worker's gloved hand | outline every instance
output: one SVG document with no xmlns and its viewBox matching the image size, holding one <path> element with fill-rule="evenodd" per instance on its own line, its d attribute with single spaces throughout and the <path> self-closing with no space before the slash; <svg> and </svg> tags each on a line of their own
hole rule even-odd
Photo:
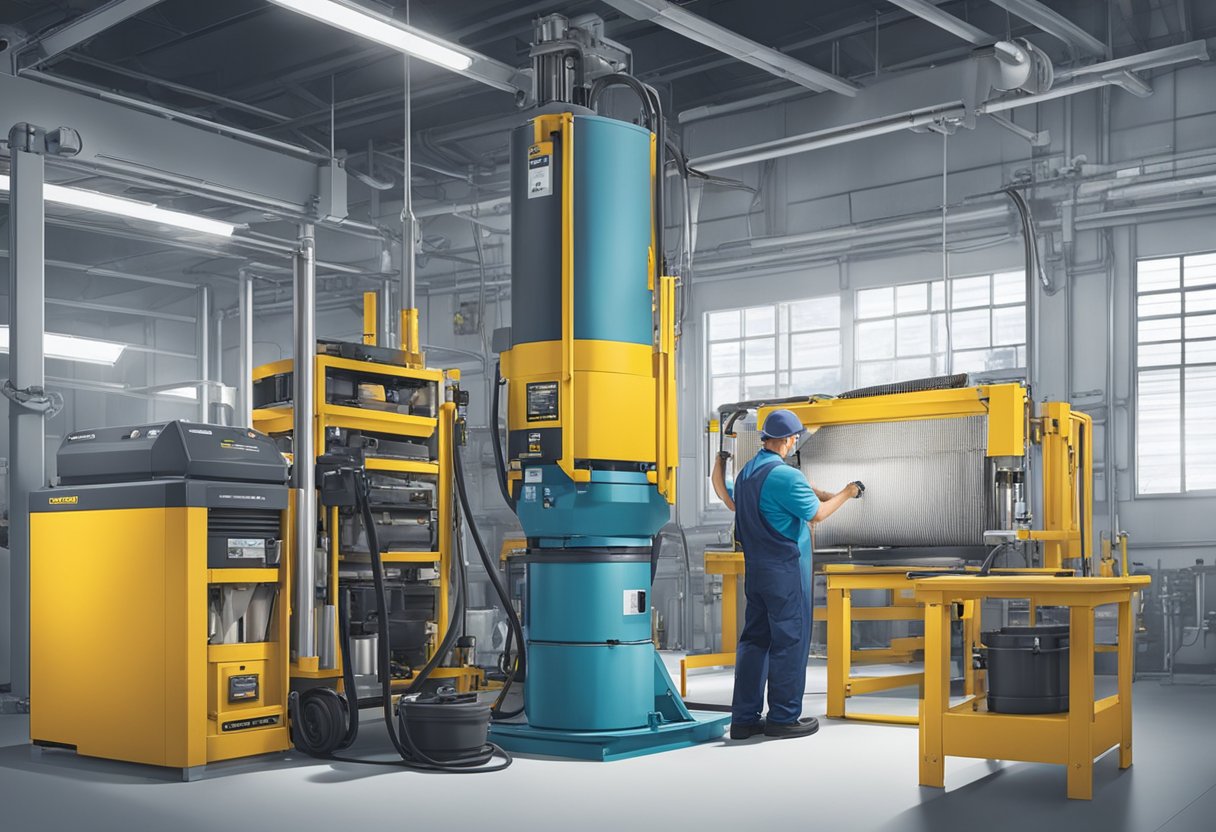
<svg viewBox="0 0 1216 832">
<path fill-rule="evenodd" d="M 860 498 L 864 492 L 865 488 L 864 484 L 860 481 L 855 481 L 849 484 L 855 489 L 854 495 L 853 493 L 854 498 Z"/>
<path fill-rule="evenodd" d="M 717 453 L 718 458 L 724 463 L 728 462 L 731 458 L 731 453 L 724 450 L 722 450 Z"/>
</svg>

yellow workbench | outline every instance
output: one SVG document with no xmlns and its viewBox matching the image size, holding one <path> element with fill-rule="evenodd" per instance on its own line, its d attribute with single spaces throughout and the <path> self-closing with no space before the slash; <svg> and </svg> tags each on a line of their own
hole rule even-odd
<svg viewBox="0 0 1216 832">
<path fill-rule="evenodd" d="M 1134 658 L 1132 596 L 1151 582 L 1147 576 L 1078 578 L 1035 575 L 991 576 L 981 578 L 961 576 L 920 578 L 914 581 L 915 599 L 924 605 L 925 625 L 924 684 L 920 710 L 920 745 L 919 784 L 943 789 L 945 757 L 954 756 L 1059 764 L 1067 767 L 1067 794 L 1070 799 L 1092 799 L 1093 760 L 1118 745 L 1121 770 L 1132 764 L 1132 678 Z M 985 698 L 976 695 L 955 706 L 950 706 L 950 624 L 955 606 L 964 602 L 981 603 L 985 598 L 1028 599 L 1035 605 L 1070 608 L 1069 709 L 1067 713 L 1035 715 L 998 714 L 987 711 Z M 1094 702 L 1094 608 L 1110 604 L 1118 604 L 1118 694 Z"/>
<path fill-rule="evenodd" d="M 827 607 L 815 609 L 815 620 L 827 620 L 827 717 L 893 724 L 917 725 L 918 716 L 906 715 L 846 712 L 846 700 L 851 697 L 904 687 L 923 687 L 923 672 L 876 675 L 852 675 L 852 666 L 866 664 L 907 664 L 918 660 L 923 653 L 925 639 L 921 636 L 892 638 L 888 647 L 858 650 L 852 646 L 852 623 L 856 621 L 921 621 L 924 615 L 923 604 L 915 598 L 914 585 L 907 577 L 909 572 L 947 572 L 947 567 L 919 567 L 914 564 L 893 565 L 831 564 L 825 566 Z M 978 643 L 981 625 L 980 604 L 967 601 L 962 604 L 961 615 L 965 648 L 968 655 Z M 884 606 L 854 607 L 851 593 L 862 590 L 876 590 L 890 592 L 891 602 Z M 963 663 L 964 694 L 983 695 L 983 675 L 977 674 L 970 660 Z M 1060 571 L 1035 568 L 993 569 L 993 575 L 1056 574 Z M 977 572 L 978 568 L 969 566 L 968 571 Z"/>
<path fill-rule="evenodd" d="M 853 650 L 851 624 L 855 621 L 920 621 L 924 615 L 922 605 L 914 599 L 914 583 L 907 578 L 909 571 L 919 571 L 915 565 L 881 566 L 830 564 L 825 567 L 827 600 L 826 610 L 827 634 L 827 717 L 897 724 L 916 725 L 917 716 L 846 712 L 846 701 L 849 697 L 904 687 L 922 687 L 923 673 L 917 672 L 882 675 L 852 675 L 852 665 L 870 663 L 911 663 L 924 648 L 924 637 L 892 638 L 889 648 Z M 877 589 L 891 593 L 891 603 L 885 606 L 853 607 L 852 592 Z M 968 604 L 963 615 L 965 642 L 970 648 L 978 638 L 973 624 L 978 618 L 972 614 L 972 605 Z M 968 661 L 965 673 L 966 694 L 974 693 L 974 674 Z"/>
</svg>

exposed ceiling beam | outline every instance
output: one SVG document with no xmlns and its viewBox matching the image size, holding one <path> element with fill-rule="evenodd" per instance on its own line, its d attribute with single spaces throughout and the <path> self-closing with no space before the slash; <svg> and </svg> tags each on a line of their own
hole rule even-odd
<svg viewBox="0 0 1216 832">
<path fill-rule="evenodd" d="M 818 92 L 829 91 L 854 97 L 860 89 L 858 85 L 757 42 L 663 0 L 605 0 L 608 4 L 633 18 L 650 22 L 784 79 Z"/>
<path fill-rule="evenodd" d="M 1193 61 L 1206 62 L 1210 59 L 1206 41 L 1199 40 L 1103 62 L 1060 70 L 1055 73 L 1056 83 L 1087 75 L 1101 75 L 1121 71 L 1143 71 L 1165 66 L 1173 66 Z"/>
<path fill-rule="evenodd" d="M 1075 49 L 1097 56 L 1105 56 L 1108 50 L 1104 43 L 1067 18 L 1037 0 L 991 0 L 994 4 L 1023 19 Z"/>
<path fill-rule="evenodd" d="M 927 0 L 888 0 L 893 4 L 928 22 L 977 46 L 992 43 L 996 38 L 967 22 L 939 8 Z"/>
<path fill-rule="evenodd" d="M 883 115 L 692 158 L 688 163 L 698 170 L 710 172 L 802 153 L 911 129 L 925 128 L 940 122 L 958 120 L 967 116 L 968 108 L 962 101 L 941 103 L 889 115 Z M 1009 95 L 988 100 L 973 108 L 974 115 L 991 115 L 1104 87 L 1117 86 L 1134 95 L 1142 97 L 1152 94 L 1152 87 L 1130 70 L 1152 66 L 1174 65 L 1206 57 L 1206 45 L 1188 44 L 1085 67 L 1085 74 L 1073 77 L 1071 81 L 1035 95 Z M 874 85 L 856 105 L 863 105 L 873 97 L 882 94 L 882 85 Z M 920 76 L 909 76 L 903 80 L 888 83 L 924 84 Z M 934 72 L 948 72 L 952 68 L 948 65 Z M 901 87 L 906 96 L 908 89 Z"/>
<path fill-rule="evenodd" d="M 71 49 L 124 21 L 158 4 L 163 0 L 110 0 L 112 1 L 65 24 L 38 38 L 32 40 L 23 46 L 22 53 L 31 53 L 35 56 L 32 62 L 24 66 L 35 67 L 66 51 Z"/>
</svg>

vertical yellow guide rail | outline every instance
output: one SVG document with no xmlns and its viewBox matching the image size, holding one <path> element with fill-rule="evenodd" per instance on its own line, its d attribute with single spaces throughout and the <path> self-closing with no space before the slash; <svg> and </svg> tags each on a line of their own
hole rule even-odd
<svg viewBox="0 0 1216 832">
<path fill-rule="evenodd" d="M 455 439 L 453 430 L 456 408 L 454 403 L 445 401 L 440 408 L 437 430 L 439 471 L 438 476 L 438 543 L 440 583 L 441 589 L 438 602 L 436 646 L 441 643 L 446 634 L 450 619 L 448 591 L 452 564 L 453 504 L 452 494 L 453 484 L 452 467 L 454 463 L 453 446 Z"/>
<path fill-rule="evenodd" d="M 377 346 L 377 325 L 378 321 L 377 308 L 377 291 L 368 291 L 363 293 L 363 333 L 362 340 L 365 345 Z"/>
<path fill-rule="evenodd" d="M 1073 436 L 1074 421 L 1070 417 L 1071 408 L 1067 403 L 1051 402 L 1045 403 L 1041 423 L 1041 436 L 1043 467 L 1043 495 L 1044 525 L 1043 566 L 1050 569 L 1062 569 L 1066 559 L 1071 556 L 1070 535 L 1076 531 L 1077 504 L 1075 494 L 1076 471 Z"/>
<path fill-rule="evenodd" d="M 574 118 L 572 113 L 561 113 L 558 127 L 561 137 L 562 169 L 561 298 L 562 317 L 561 338 L 561 393 L 559 399 L 561 406 L 561 456 L 558 461 L 559 467 L 574 482 L 590 482 L 590 470 L 575 469 L 574 439 L 577 428 L 576 417 L 575 367 L 574 236 Z M 537 119 L 537 129 L 543 129 L 543 120 Z"/>
<path fill-rule="evenodd" d="M 678 465 L 678 414 L 676 398 L 675 369 L 676 336 L 675 331 L 675 291 L 676 277 L 661 276 L 659 288 L 659 340 L 656 362 L 658 405 L 656 409 L 658 418 L 657 432 L 656 485 L 669 504 L 674 504 L 676 497 L 676 469 Z"/>
<path fill-rule="evenodd" d="M 676 398 L 675 369 L 676 336 L 675 325 L 675 299 L 676 277 L 661 275 L 663 253 L 659 251 L 652 221 L 651 243 L 648 255 L 648 287 L 653 293 L 658 318 L 655 368 L 656 386 L 656 487 L 668 503 L 674 505 L 676 497 L 676 469 L 678 465 L 678 414 Z M 650 180 L 662 187 L 661 178 L 664 173 L 657 168 L 657 144 L 660 138 L 652 133 L 650 137 Z M 657 211 L 652 192 L 651 212 Z"/>
<path fill-rule="evenodd" d="M 401 311 L 402 350 L 407 354 L 406 366 L 414 368 L 422 368 L 426 362 L 421 350 L 419 327 L 419 312 L 417 308 L 408 308 Z"/>
<path fill-rule="evenodd" d="M 1072 409 L 1070 414 L 1075 426 L 1074 437 L 1078 437 L 1082 445 L 1076 469 L 1075 491 L 1078 495 L 1079 556 L 1083 558 L 1092 558 L 1093 528 L 1093 429 L 1092 416 Z"/>
</svg>

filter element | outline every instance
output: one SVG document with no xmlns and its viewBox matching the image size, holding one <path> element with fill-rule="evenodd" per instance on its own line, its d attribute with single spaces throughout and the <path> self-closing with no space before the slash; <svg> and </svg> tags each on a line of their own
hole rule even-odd
<svg viewBox="0 0 1216 832">
<path fill-rule="evenodd" d="M 982 544 L 990 511 L 986 459 L 987 427 L 984 415 L 956 418 L 822 427 L 810 435 L 799 450 L 801 469 L 811 483 L 825 490 L 835 490 L 857 479 L 867 484 L 864 498 L 849 503 L 815 529 L 815 548 L 839 546 L 965 546 Z"/>
<path fill-rule="evenodd" d="M 358 676 L 372 676 L 378 674 L 378 663 L 377 659 L 378 645 L 378 638 L 376 634 L 352 637 L 351 642 L 351 656 L 353 672 Z"/>
</svg>

